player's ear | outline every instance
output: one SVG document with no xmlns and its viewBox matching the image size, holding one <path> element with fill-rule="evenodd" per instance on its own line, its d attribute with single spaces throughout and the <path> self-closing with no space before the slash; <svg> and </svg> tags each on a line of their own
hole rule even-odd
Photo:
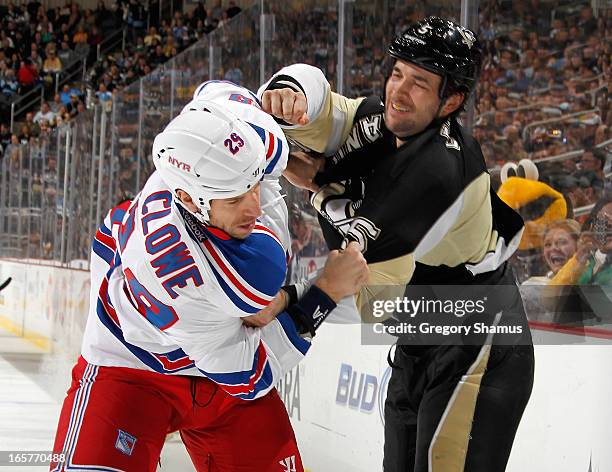
<svg viewBox="0 0 612 472">
<path fill-rule="evenodd" d="M 439 117 L 443 118 L 451 114 L 457 110 L 462 104 L 465 98 L 465 94 L 461 93 L 455 93 L 446 98 L 443 106 L 439 113 Z"/>
<path fill-rule="evenodd" d="M 186 205 L 193 204 L 193 201 L 191 197 L 188 193 L 181 189 L 177 189 L 176 191 L 176 195 L 182 203 Z"/>
<path fill-rule="evenodd" d="M 190 211 L 194 213 L 200 212 L 200 208 L 194 203 L 192 197 L 185 191 L 181 189 L 177 189 L 175 193 L 178 198 L 184 206 Z"/>
</svg>

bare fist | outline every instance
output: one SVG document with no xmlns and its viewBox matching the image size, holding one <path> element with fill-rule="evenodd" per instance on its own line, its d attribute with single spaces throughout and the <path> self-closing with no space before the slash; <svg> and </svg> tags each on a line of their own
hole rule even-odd
<svg viewBox="0 0 612 472">
<path fill-rule="evenodd" d="M 262 109 L 273 116 L 279 118 L 292 125 L 306 125 L 309 121 L 307 114 L 307 101 L 303 92 L 295 92 L 289 88 L 273 90 L 265 91 L 262 96 Z"/>
<path fill-rule="evenodd" d="M 358 292 L 362 286 L 366 284 L 369 276 L 369 272 L 366 261 L 361 252 L 358 242 L 352 242 L 342 251 L 334 250 L 330 252 L 321 276 L 315 284 L 337 303 L 346 296 L 352 295 Z"/>
</svg>

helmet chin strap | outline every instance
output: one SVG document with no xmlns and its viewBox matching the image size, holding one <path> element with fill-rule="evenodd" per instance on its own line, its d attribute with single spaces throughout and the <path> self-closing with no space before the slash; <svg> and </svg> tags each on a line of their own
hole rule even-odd
<svg viewBox="0 0 612 472">
<path fill-rule="evenodd" d="M 204 225 L 209 226 L 208 210 L 202 210 L 202 209 L 198 207 L 198 211 L 196 212 L 191 211 L 180 199 L 176 194 L 175 199 L 177 205 L 178 205 L 183 209 L 196 218 L 197 221 Z"/>
<path fill-rule="evenodd" d="M 208 226 L 209 225 L 209 221 L 208 218 L 205 217 L 203 212 L 200 209 L 200 211 L 196 213 L 190 212 L 198 221 L 204 225 Z"/>
<path fill-rule="evenodd" d="M 448 78 L 447 74 L 445 74 L 441 76 L 442 80 L 439 89 L 438 95 L 440 99 L 440 103 L 437 110 L 436 111 L 434 120 L 438 118 L 439 114 L 444 106 L 445 103 L 447 98 L 445 95 L 446 88 L 448 83 Z"/>
</svg>

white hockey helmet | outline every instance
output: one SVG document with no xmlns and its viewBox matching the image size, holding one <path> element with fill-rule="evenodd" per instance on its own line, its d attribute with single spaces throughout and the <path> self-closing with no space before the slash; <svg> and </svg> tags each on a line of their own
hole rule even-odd
<svg viewBox="0 0 612 472">
<path fill-rule="evenodd" d="M 262 110 L 255 95 L 247 89 L 228 81 L 213 80 L 203 83 L 195 89 L 193 100 L 185 105 L 182 112 L 193 110 L 201 110 L 213 103 L 229 111 L 248 123 L 258 132 L 268 153 L 266 157 L 269 165 L 266 169 L 266 178 L 277 179 L 281 176 L 287 165 L 289 152 L 289 147 L 284 133 L 273 117 Z"/>
<path fill-rule="evenodd" d="M 210 200 L 215 199 L 224 199 L 237 197 L 252 188 L 261 180 L 266 166 L 265 149 L 260 138 L 251 126 L 231 113 L 214 104 L 204 109 L 187 111 L 174 118 L 154 140 L 152 152 L 154 164 L 162 179 L 174 194 L 179 188 L 188 193 L 201 212 L 195 215 L 201 222 L 209 221 Z"/>
</svg>

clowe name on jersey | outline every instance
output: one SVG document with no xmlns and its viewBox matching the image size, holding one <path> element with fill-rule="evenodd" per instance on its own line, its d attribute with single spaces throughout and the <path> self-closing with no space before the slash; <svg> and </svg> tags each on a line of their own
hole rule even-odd
<svg viewBox="0 0 612 472">
<path fill-rule="evenodd" d="M 203 278 L 186 244 L 182 242 L 180 232 L 175 225 L 168 223 L 152 231 L 148 228 L 152 221 L 162 218 L 170 213 L 172 197 L 170 191 L 160 191 L 149 195 L 142 206 L 142 216 L 141 220 L 146 250 L 150 255 L 155 256 L 150 263 L 165 290 L 174 299 L 180 295 L 173 288 L 185 288 L 190 279 L 196 287 L 203 285 Z"/>
</svg>

